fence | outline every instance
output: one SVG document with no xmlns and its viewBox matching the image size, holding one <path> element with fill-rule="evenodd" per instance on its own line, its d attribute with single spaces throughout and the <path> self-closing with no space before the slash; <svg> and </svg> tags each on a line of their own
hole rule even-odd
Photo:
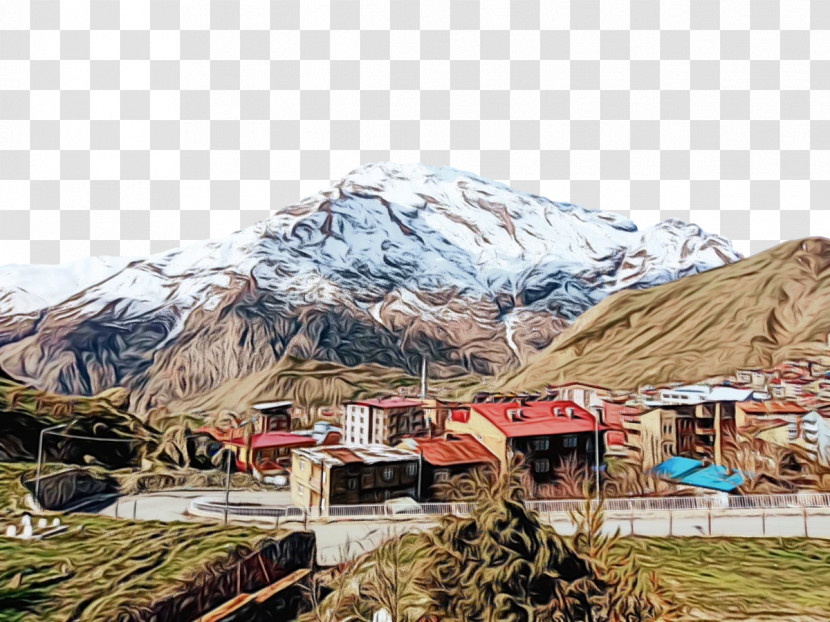
<svg viewBox="0 0 830 622">
<path fill-rule="evenodd" d="M 676 512 L 687 511 L 805 509 L 811 508 L 830 509 L 830 493 L 803 493 L 787 495 L 657 497 L 659 498 L 609 498 L 603 500 L 603 507 L 608 514 L 620 514 L 633 515 L 645 513 Z M 339 520 L 432 517 L 445 515 L 466 516 L 472 511 L 473 503 L 440 503 L 406 504 L 396 507 L 385 504 L 342 505 L 325 508 L 314 507 L 305 509 L 292 506 L 272 506 L 248 502 L 228 504 L 228 515 L 237 518 L 280 518 L 286 520 Z M 583 508 L 585 501 L 578 499 L 561 499 L 557 500 L 533 500 L 524 502 L 527 508 L 552 518 L 567 518 L 569 513 Z M 206 516 L 223 516 L 226 508 L 222 499 L 201 496 L 190 503 L 191 514 Z"/>
</svg>

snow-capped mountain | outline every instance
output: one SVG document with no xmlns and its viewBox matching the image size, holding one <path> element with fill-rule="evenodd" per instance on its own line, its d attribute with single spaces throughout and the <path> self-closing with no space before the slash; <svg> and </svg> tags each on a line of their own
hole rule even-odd
<svg viewBox="0 0 830 622">
<path fill-rule="evenodd" d="M 22 268 L 0 270 L 0 366 L 35 385 L 57 391 L 91 393 L 120 384 L 140 391 L 140 408 L 147 409 L 267 367 L 286 355 L 352 364 L 372 362 L 416 371 L 422 354 L 430 356 L 435 372 L 494 372 L 521 363 L 529 353 L 545 346 L 581 313 L 619 289 L 649 287 L 740 259 L 728 241 L 675 220 L 641 231 L 624 217 L 547 200 L 452 168 L 380 163 L 361 167 L 329 189 L 277 211 L 271 218 L 217 241 L 211 241 L 133 261 L 106 260 L 92 270 L 47 269 L 38 267 L 38 279 Z"/>
</svg>

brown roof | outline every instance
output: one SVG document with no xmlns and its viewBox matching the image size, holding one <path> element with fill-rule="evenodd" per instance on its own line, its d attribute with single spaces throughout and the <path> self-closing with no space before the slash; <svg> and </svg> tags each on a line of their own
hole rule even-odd
<svg viewBox="0 0 830 622">
<path fill-rule="evenodd" d="M 339 447 L 335 448 L 323 450 L 329 455 L 339 460 L 345 464 L 363 462 L 363 460 L 359 457 L 350 449 L 343 447 Z"/>
<path fill-rule="evenodd" d="M 464 434 L 450 435 L 445 438 L 422 438 L 414 439 L 426 462 L 435 466 L 449 466 L 453 465 L 486 463 L 496 461 L 497 457 L 475 439 L 472 435 Z"/>
</svg>

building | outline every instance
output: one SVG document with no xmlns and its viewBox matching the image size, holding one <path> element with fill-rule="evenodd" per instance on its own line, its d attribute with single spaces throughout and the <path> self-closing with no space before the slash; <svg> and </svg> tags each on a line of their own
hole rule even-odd
<svg viewBox="0 0 830 622">
<path fill-rule="evenodd" d="M 592 465 L 604 458 L 602 448 L 595 445 L 595 438 L 606 429 L 596 417 L 572 401 L 538 401 L 536 402 L 490 403 L 472 404 L 468 413 L 452 413 L 447 423 L 447 430 L 451 433 L 472 435 L 498 458 L 502 467 L 506 467 L 514 454 L 522 454 L 535 481 L 548 481 L 552 479 L 554 470 L 562 460 L 574 455 L 580 462 Z"/>
<path fill-rule="evenodd" d="M 820 464 L 826 466 L 830 465 L 830 425 L 825 418 L 815 411 L 811 411 L 801 418 L 798 434 L 798 438 L 793 442 L 803 448 Z"/>
<path fill-rule="evenodd" d="M 310 436 L 299 435 L 288 432 L 268 432 L 253 435 L 248 443 L 243 437 L 236 437 L 225 442 L 225 447 L 234 454 L 237 470 L 252 473 L 255 477 L 271 475 L 283 472 L 291 463 L 291 453 L 295 449 L 317 445 L 317 440 Z"/>
<path fill-rule="evenodd" d="M 374 399 L 353 402 L 346 405 L 344 417 L 344 442 L 349 445 L 378 444 L 395 445 L 405 436 L 422 433 L 425 429 L 424 406 L 420 400 L 397 397 Z"/>
<path fill-rule="evenodd" d="M 297 507 L 327 511 L 331 506 L 358 504 L 373 504 L 400 497 L 416 498 L 419 469 L 419 457 L 414 452 L 375 444 L 344 446 L 326 446 L 298 449 L 293 452 L 291 475 L 291 487 L 292 501 Z"/>
<path fill-rule="evenodd" d="M 252 407 L 256 412 L 257 417 L 254 424 L 256 433 L 261 433 L 283 431 L 291 431 L 291 425 L 293 405 L 291 401 L 276 401 L 272 402 L 254 404 Z"/>
<path fill-rule="evenodd" d="M 713 387 L 705 384 L 697 384 L 664 388 L 660 389 L 658 396 L 650 395 L 643 400 L 643 404 L 648 407 L 659 407 L 663 406 L 700 404 L 706 402 L 734 402 L 747 401 L 753 398 L 754 390 L 717 386 Z"/>
<path fill-rule="evenodd" d="M 665 406 L 651 410 L 638 416 L 625 416 L 623 424 L 626 434 L 626 446 L 632 459 L 642 463 L 645 468 L 650 468 L 672 456 L 680 456 L 701 460 L 706 459 L 711 460 L 718 464 L 722 464 L 722 442 L 725 431 L 735 424 L 735 403 L 730 401 Z"/>
<path fill-rule="evenodd" d="M 577 382 L 570 382 L 557 385 L 551 385 L 548 389 L 558 400 L 571 401 L 591 413 L 596 413 L 598 409 L 602 408 L 604 403 L 613 399 L 614 393 L 608 388 L 590 384 Z"/>
<path fill-rule="evenodd" d="M 643 411 L 640 407 L 629 405 L 625 403 L 602 401 L 600 421 L 608 428 L 604 434 L 605 456 L 625 456 L 629 453 L 626 444 L 626 431 L 623 423 L 626 418 L 638 417 Z"/>
<path fill-rule="evenodd" d="M 448 434 L 444 437 L 422 438 L 409 438 L 401 442 L 398 447 L 413 451 L 419 455 L 421 461 L 420 474 L 419 497 L 423 500 L 436 500 L 435 485 L 445 481 L 457 475 L 490 465 L 498 467 L 498 458 L 471 435 L 467 434 Z"/>
<path fill-rule="evenodd" d="M 445 424 L 450 412 L 455 409 L 464 408 L 464 405 L 458 402 L 450 402 L 434 398 L 426 397 L 428 398 L 418 398 L 423 407 L 424 421 L 424 426 L 431 434 L 439 436 L 445 432 Z"/>
<path fill-rule="evenodd" d="M 791 440 L 795 440 L 798 436 L 799 420 L 807 413 L 806 409 L 795 403 L 777 400 L 763 402 L 742 402 L 735 405 L 735 425 L 740 429 L 751 423 L 756 423 L 774 419 L 783 420 L 788 423 L 788 433 Z"/>
</svg>

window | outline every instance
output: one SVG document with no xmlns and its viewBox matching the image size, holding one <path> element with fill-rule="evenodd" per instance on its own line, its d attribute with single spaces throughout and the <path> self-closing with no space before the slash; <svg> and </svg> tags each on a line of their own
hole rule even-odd
<svg viewBox="0 0 830 622">
<path fill-rule="evenodd" d="M 550 471 L 550 463 L 548 459 L 539 459 L 533 461 L 533 470 L 537 473 L 544 473 Z"/>
<path fill-rule="evenodd" d="M 408 476 L 412 477 L 416 475 L 417 473 L 418 467 L 417 463 L 409 463 L 406 467 L 406 472 Z"/>
<path fill-rule="evenodd" d="M 540 451 L 549 450 L 549 438 L 544 438 L 542 439 L 538 439 L 534 440 L 532 444 L 534 449 Z"/>
<path fill-rule="evenodd" d="M 358 480 L 355 478 L 349 478 L 347 481 L 347 489 L 351 491 L 356 490 L 357 490 L 358 486 Z"/>
<path fill-rule="evenodd" d="M 382 471 L 382 478 L 383 480 L 388 482 L 392 480 L 394 476 L 394 469 L 391 467 L 385 467 Z"/>
<path fill-rule="evenodd" d="M 798 424 L 794 421 L 790 421 L 788 424 L 788 437 L 790 441 L 796 440 L 798 437 Z"/>
<path fill-rule="evenodd" d="M 567 448 L 573 448 L 577 447 L 577 436 L 573 435 L 568 435 L 563 438 L 563 446 Z"/>
</svg>

